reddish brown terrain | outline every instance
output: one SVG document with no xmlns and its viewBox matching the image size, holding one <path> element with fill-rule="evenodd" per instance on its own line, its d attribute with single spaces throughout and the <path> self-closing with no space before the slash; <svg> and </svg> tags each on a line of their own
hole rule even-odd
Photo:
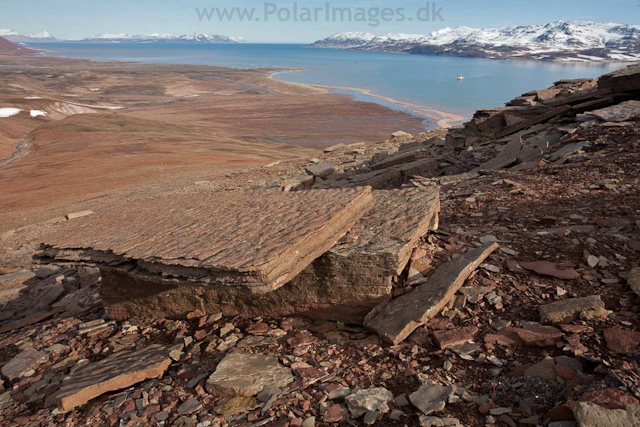
<svg viewBox="0 0 640 427">
<path fill-rule="evenodd" d="M 356 102 L 345 96 L 328 94 L 326 90 L 266 78 L 266 70 L 240 70 L 202 66 L 107 63 L 37 57 L 0 56 L 0 108 L 19 108 L 20 114 L 0 119 L 0 190 L 0 232 L 54 217 L 73 209 L 69 204 L 84 202 L 121 190 L 143 192 L 142 186 L 183 186 L 206 180 L 216 180 L 234 170 L 314 154 L 320 148 L 339 143 L 377 140 L 400 128 L 416 131 L 425 129 L 421 119 L 387 109 L 375 104 Z M 47 114 L 31 117 L 32 110 Z"/>
<path fill-rule="evenodd" d="M 16 44 L 4 38 L 0 37 L 0 55 L 13 56 L 32 55 L 37 53 L 35 50 L 23 47 Z"/>
<path fill-rule="evenodd" d="M 345 98 L 323 95 L 305 87 L 274 83 L 274 93 L 255 89 L 270 84 L 257 72 L 112 64 L 75 63 L 77 76 L 3 75 L 6 107 L 27 108 L 26 93 L 44 94 L 32 104 L 52 113 L 44 118 L 9 117 L 7 139 L 18 138 L 22 128 L 30 137 L 17 160 L 0 169 L 2 203 L 6 203 L 0 242 L 0 424 L 10 426 L 70 425 L 243 427 L 386 426 L 456 427 L 465 426 L 634 427 L 640 425 L 640 78 L 640 64 L 599 78 L 557 82 L 552 88 L 525 93 L 504 107 L 479 110 L 465 126 L 413 135 L 398 131 L 389 139 L 310 150 L 302 141 L 321 146 L 316 131 L 335 143 L 340 130 L 314 127 L 315 117 L 346 117 Z M 257 284 L 276 276 L 287 279 L 299 272 L 293 280 L 243 292 L 237 278 Z M 263 131 L 272 127 L 298 145 L 269 146 Z M 68 95 L 83 89 L 94 107 L 71 106 Z M 362 121 L 389 115 L 365 103 Z M 355 121 L 344 132 L 349 135 L 374 135 Z M 148 89 L 135 90 L 134 75 L 144 68 Z M 295 127 L 287 127 L 285 118 L 297 117 L 284 103 L 304 112 Z M 187 79 L 193 72 L 225 79 Z M 349 199 L 365 195 L 367 203 L 353 207 Z M 97 111 L 97 106 L 126 106 L 125 110 Z M 281 274 L 255 273 L 256 265 Z M 231 109 L 247 118 L 240 126 Z M 311 99 L 328 109 L 314 110 Z M 88 79 L 80 87 L 71 78 Z"/>
</svg>

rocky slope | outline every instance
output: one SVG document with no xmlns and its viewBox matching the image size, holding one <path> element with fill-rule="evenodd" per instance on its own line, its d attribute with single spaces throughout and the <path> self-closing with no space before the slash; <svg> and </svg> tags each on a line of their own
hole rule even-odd
<svg viewBox="0 0 640 427">
<path fill-rule="evenodd" d="M 17 55 L 21 56 L 24 55 L 35 54 L 36 52 L 35 50 L 29 49 L 18 45 L 0 36 L 0 55 L 14 56 Z"/>
<path fill-rule="evenodd" d="M 640 57 L 640 26 L 582 21 L 558 21 L 544 25 L 516 26 L 510 27 L 477 29 L 466 27 L 441 29 L 427 35 L 393 34 L 378 36 L 368 33 L 339 33 L 314 43 L 310 47 L 325 48 L 352 49 L 429 55 L 475 57 L 499 59 L 532 59 L 562 61 L 637 61 Z"/>
<path fill-rule="evenodd" d="M 316 158 L 285 162 L 230 176 L 214 184 L 220 188 L 291 191 L 369 185 L 382 191 L 439 190 L 442 209 L 430 232 L 415 242 L 405 269 L 393 279 L 392 302 L 380 305 L 362 325 L 288 317 L 243 316 L 196 310 L 178 318 L 111 320 L 101 300 L 99 271 L 92 267 L 70 263 L 32 264 L 33 246 L 56 221 L 29 226 L 0 236 L 7 250 L 2 264 L 14 268 L 22 258 L 24 271 L 7 267 L 0 278 L 5 304 L 0 311 L 0 373 L 0 423 L 8 425 L 77 425 L 276 426 L 355 425 L 449 427 L 470 426 L 636 426 L 640 424 L 640 215 L 640 169 L 640 65 L 598 78 L 557 82 L 552 88 L 525 93 L 502 108 L 480 110 L 466 126 L 413 136 L 401 131 L 378 143 L 333 146 Z M 395 339 L 383 333 L 375 320 L 383 312 L 386 326 L 394 326 L 409 310 L 429 308 L 436 293 L 441 296 L 429 316 L 411 323 L 412 334 Z M 403 229 L 405 214 L 417 211 L 415 205 L 387 203 L 385 227 Z M 354 227 L 341 242 L 342 246 L 365 244 L 371 228 Z M 75 212 L 57 222 L 90 221 L 92 212 Z M 356 272 L 367 274 L 364 259 Z M 201 189 L 182 189 L 196 195 Z M 436 283 L 437 292 L 425 292 Z M 398 316 L 386 316 L 393 308 Z"/>
</svg>

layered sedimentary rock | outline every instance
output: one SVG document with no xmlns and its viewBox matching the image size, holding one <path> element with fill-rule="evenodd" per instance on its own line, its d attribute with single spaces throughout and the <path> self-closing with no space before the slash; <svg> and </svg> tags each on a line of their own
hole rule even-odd
<svg viewBox="0 0 640 427">
<path fill-rule="evenodd" d="M 121 268 L 101 267 L 103 277 L 102 294 L 111 315 L 123 318 L 144 315 L 155 316 L 165 313 L 178 315 L 197 308 L 234 314 L 270 316 L 301 315 L 313 318 L 338 320 L 361 323 L 370 310 L 392 294 L 394 277 L 401 274 L 420 238 L 436 228 L 440 205 L 437 189 L 382 190 L 373 192 L 376 207 L 356 223 L 346 236 L 334 247 L 318 258 L 292 280 L 280 288 L 257 296 L 234 292 L 230 289 L 214 290 L 209 286 L 164 279 L 138 271 L 128 272 Z"/>
<path fill-rule="evenodd" d="M 372 209 L 374 202 L 369 188 L 357 188 L 288 193 L 273 191 L 248 191 L 160 196 L 95 214 L 64 225 L 45 239 L 41 256 L 61 261 L 89 262 L 99 264 L 103 278 L 102 295 L 107 310 L 115 319 L 135 316 L 180 315 L 198 308 L 217 309 L 227 312 L 247 312 L 253 304 L 259 307 L 267 301 L 254 296 L 269 293 L 283 286 L 314 260 L 332 247 L 361 217 Z"/>
<path fill-rule="evenodd" d="M 339 244 L 317 259 L 288 284 L 276 293 L 279 298 L 286 298 L 286 294 L 301 295 L 291 309 L 314 318 L 339 319 L 359 323 L 375 306 L 389 297 L 393 290 L 394 277 L 400 275 L 405 268 L 418 241 L 430 231 L 437 229 L 440 204 L 438 191 L 434 188 L 414 188 L 410 189 L 381 190 L 373 192 L 376 203 L 375 208 L 358 222 Z"/>
</svg>

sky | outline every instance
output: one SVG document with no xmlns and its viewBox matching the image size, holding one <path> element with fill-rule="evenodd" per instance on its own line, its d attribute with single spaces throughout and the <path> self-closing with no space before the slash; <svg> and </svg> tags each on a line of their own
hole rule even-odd
<svg viewBox="0 0 640 427">
<path fill-rule="evenodd" d="M 391 32 L 426 34 L 441 28 L 465 26 L 477 28 L 537 24 L 561 20 L 586 20 L 639 25 L 640 21 L 640 0 L 535 0 L 482 0 L 388 1 L 377 0 L 328 2 L 324 0 L 308 0 L 292 1 L 270 0 L 263 2 L 247 0 L 99 0 L 0 0 L 0 28 L 13 30 L 25 34 L 46 30 L 58 39 L 79 39 L 101 33 L 118 33 L 141 34 L 164 33 L 179 35 L 195 32 L 243 37 L 246 41 L 256 43 L 309 43 L 341 31 L 366 31 L 377 35 Z M 244 20 L 240 20 L 234 8 L 247 9 Z M 234 14 L 232 19 L 218 15 L 225 12 Z M 346 10 L 333 11 L 334 7 Z M 330 11 L 327 17 L 327 5 Z"/>
</svg>

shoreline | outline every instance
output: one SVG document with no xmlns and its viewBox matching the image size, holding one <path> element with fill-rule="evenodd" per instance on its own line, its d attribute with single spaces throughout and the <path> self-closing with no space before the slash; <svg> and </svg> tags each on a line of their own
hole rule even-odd
<svg viewBox="0 0 640 427">
<path fill-rule="evenodd" d="M 332 90 L 343 90 L 360 92 L 364 95 L 382 99 L 388 102 L 412 109 L 415 114 L 434 120 L 437 126 L 445 129 L 454 126 L 453 123 L 459 122 L 461 125 L 464 121 L 464 117 L 456 114 L 430 108 L 406 102 L 396 100 L 386 96 L 375 94 L 370 89 L 313 84 L 305 83 L 294 83 L 308 86 L 316 88 L 327 89 L 328 94 Z M 275 79 L 274 76 L 281 74 L 288 74 L 294 72 L 301 72 L 305 70 L 298 68 L 279 72 L 270 73 L 267 77 L 271 79 L 283 82 L 282 80 Z M 293 83 L 295 82 L 289 82 L 283 81 L 287 83 Z"/>
<path fill-rule="evenodd" d="M 412 109 L 412 113 L 432 120 L 440 128 L 449 128 L 455 125 L 460 125 L 464 123 L 465 119 L 460 115 L 397 100 L 381 95 L 375 94 L 369 89 L 335 86 L 310 84 L 306 83 L 290 82 L 273 78 L 280 74 L 286 74 L 294 72 L 302 72 L 307 70 L 299 67 L 294 67 L 288 68 L 280 66 L 276 66 L 271 68 L 283 70 L 265 74 L 265 77 L 283 84 L 294 86 L 324 90 L 324 94 L 329 94 L 333 90 L 342 90 L 359 92 L 363 95 L 382 99 L 393 104 Z M 83 59 L 93 62 L 107 63 L 111 62 L 122 63 L 136 63 L 143 64 L 146 62 L 138 61 L 127 61 L 109 60 L 103 61 L 85 58 Z M 56 53 L 56 51 L 44 51 L 40 53 L 42 57 L 66 58 L 46 55 L 45 52 Z M 223 66 L 211 66 L 232 69 L 239 69 L 233 67 Z M 150 64 L 165 65 L 161 63 L 148 63 Z M 269 67 L 259 67 L 255 69 L 264 69 Z M 201 64 L 184 64 L 187 65 L 203 65 Z M 276 87 L 271 89 L 277 91 Z"/>
</svg>

